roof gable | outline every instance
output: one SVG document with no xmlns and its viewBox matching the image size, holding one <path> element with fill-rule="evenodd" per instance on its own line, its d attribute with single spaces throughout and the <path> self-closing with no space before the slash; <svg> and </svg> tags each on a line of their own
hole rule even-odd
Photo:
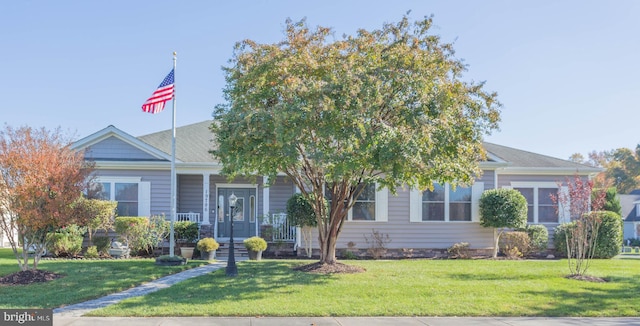
<svg viewBox="0 0 640 326">
<path fill-rule="evenodd" d="M 171 161 L 170 156 L 154 147 L 149 145 L 113 126 L 112 125 L 77 141 L 73 143 L 71 148 L 78 151 L 85 150 L 85 159 L 96 161 Z"/>
</svg>

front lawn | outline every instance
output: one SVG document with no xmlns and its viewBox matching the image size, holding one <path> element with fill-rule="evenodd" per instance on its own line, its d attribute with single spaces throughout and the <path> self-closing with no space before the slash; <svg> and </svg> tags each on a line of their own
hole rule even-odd
<svg viewBox="0 0 640 326">
<path fill-rule="evenodd" d="M 183 282 L 179 285 L 141 297 L 126 300 L 116 305 L 95 311 L 93 316 L 640 316 L 640 259 L 594 260 L 589 274 L 607 279 L 608 283 L 594 283 L 563 278 L 568 272 L 566 260 L 541 261 L 447 260 L 353 261 L 346 262 L 364 267 L 368 271 L 358 274 L 322 275 L 293 271 L 292 268 L 310 262 L 297 260 L 267 260 L 260 262 L 243 262 L 238 264 L 239 277 L 227 278 L 223 270 Z"/>
<path fill-rule="evenodd" d="M 155 266 L 153 259 L 131 259 L 127 260 L 41 260 L 38 268 L 64 275 L 64 277 L 44 283 L 11 286 L 7 285 L 0 285 L 0 309 L 15 308 L 55 308 L 92 299 L 124 290 L 161 277 L 204 264 L 205 262 L 190 262 L 187 266 L 164 267 Z M 0 249 L 0 277 L 19 271 L 19 267 L 11 249 Z"/>
</svg>

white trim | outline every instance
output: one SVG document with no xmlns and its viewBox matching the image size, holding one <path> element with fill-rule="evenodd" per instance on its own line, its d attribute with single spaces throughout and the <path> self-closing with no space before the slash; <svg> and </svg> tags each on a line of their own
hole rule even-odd
<svg viewBox="0 0 640 326">
<path fill-rule="evenodd" d="M 375 220 L 353 220 L 353 208 L 349 209 L 346 221 L 350 222 L 359 223 L 388 222 L 388 188 L 383 188 L 376 191 L 374 200 L 375 206 Z M 376 189 L 378 188 L 378 184 L 376 182 L 375 185 Z"/>
<path fill-rule="evenodd" d="M 220 183 L 216 183 L 216 188 L 252 188 L 256 189 L 256 192 L 258 189 L 258 185 L 256 184 L 234 184 Z"/>
<path fill-rule="evenodd" d="M 409 207 L 410 213 L 410 222 L 423 222 L 421 214 L 422 214 L 422 191 L 415 189 L 411 189 L 409 194 L 410 198 L 410 203 Z"/>
<path fill-rule="evenodd" d="M 95 178 L 95 182 L 114 182 L 121 183 L 140 183 L 142 178 L 140 177 L 125 177 L 105 176 L 98 176 Z"/>
<path fill-rule="evenodd" d="M 270 202 L 269 204 L 270 198 L 270 191 L 269 187 L 264 186 L 266 185 L 268 181 L 268 177 L 264 176 L 266 177 L 263 177 L 263 214 L 269 214 L 270 206 Z"/>
<path fill-rule="evenodd" d="M 138 182 L 138 216 L 144 216 L 151 217 L 151 203 L 150 192 L 151 182 Z"/>
<path fill-rule="evenodd" d="M 210 225 L 210 199 L 209 201 L 210 193 L 210 174 L 208 173 L 203 173 L 203 210 L 202 225 Z"/>
</svg>

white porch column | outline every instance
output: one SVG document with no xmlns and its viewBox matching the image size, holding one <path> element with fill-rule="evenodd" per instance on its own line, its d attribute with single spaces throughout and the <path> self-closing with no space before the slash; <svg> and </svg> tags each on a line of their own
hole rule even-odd
<svg viewBox="0 0 640 326">
<path fill-rule="evenodd" d="M 269 192 L 269 187 L 266 187 L 266 186 L 268 179 L 267 177 L 263 177 L 263 214 L 269 214 L 270 207 L 269 206 L 269 199 L 270 201 Z"/>
<path fill-rule="evenodd" d="M 210 196 L 209 197 L 210 187 L 210 173 L 204 173 L 203 176 L 203 220 L 202 224 L 205 225 L 210 225 L 210 204 L 209 200 Z"/>
</svg>

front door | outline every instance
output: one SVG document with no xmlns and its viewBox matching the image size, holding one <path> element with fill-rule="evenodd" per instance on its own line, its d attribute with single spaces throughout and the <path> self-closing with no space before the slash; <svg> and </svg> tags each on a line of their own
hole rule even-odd
<svg viewBox="0 0 640 326">
<path fill-rule="evenodd" d="M 234 194 L 237 198 L 236 206 L 233 210 L 233 218 L 234 238 L 247 238 L 256 234 L 256 190 L 252 188 L 218 188 L 218 212 L 224 212 L 218 215 L 218 237 L 226 238 L 230 237 L 231 224 L 229 219 L 232 214 L 232 209 L 229 205 L 229 195 Z"/>
</svg>

